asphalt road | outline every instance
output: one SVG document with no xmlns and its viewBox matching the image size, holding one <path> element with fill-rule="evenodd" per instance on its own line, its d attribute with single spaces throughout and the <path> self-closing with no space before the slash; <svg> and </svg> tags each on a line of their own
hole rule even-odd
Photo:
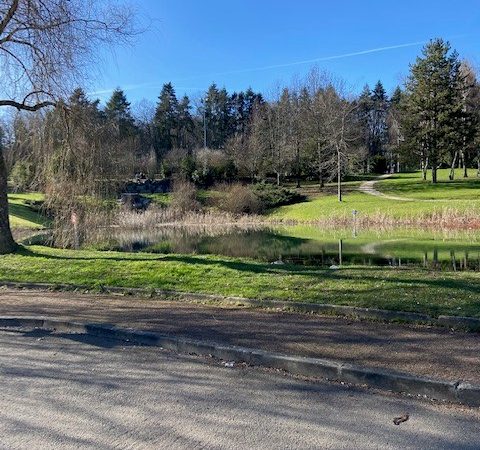
<svg viewBox="0 0 480 450">
<path fill-rule="evenodd" d="M 90 448 L 101 449 L 124 448 L 132 449 L 185 448 L 228 448 L 251 449 L 255 448 L 416 449 L 480 449 L 480 411 L 455 406 L 441 405 L 330 383 L 305 381 L 267 370 L 242 367 L 227 368 L 220 362 L 198 357 L 179 355 L 154 348 L 129 346 L 117 341 L 96 339 L 74 334 L 49 333 L 41 330 L 12 330 L 2 329 L 0 335 L 0 447 L 9 449 Z M 408 412 L 411 418 L 397 427 L 393 423 L 393 418 Z"/>
</svg>

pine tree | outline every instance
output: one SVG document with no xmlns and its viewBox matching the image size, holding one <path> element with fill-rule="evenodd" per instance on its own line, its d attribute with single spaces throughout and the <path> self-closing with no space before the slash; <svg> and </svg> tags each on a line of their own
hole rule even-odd
<svg viewBox="0 0 480 450">
<path fill-rule="evenodd" d="M 177 136 L 178 134 L 178 147 L 189 150 L 190 152 L 192 145 L 192 140 L 194 128 L 194 122 L 191 113 L 191 109 L 189 97 L 185 95 L 182 99 L 178 105 L 177 123 L 178 129 Z"/>
<path fill-rule="evenodd" d="M 130 105 L 123 90 L 117 87 L 113 92 L 111 97 L 106 105 L 105 111 L 106 117 L 114 123 L 121 138 L 133 136 L 135 132 L 135 123 L 130 110 Z"/>
<path fill-rule="evenodd" d="M 178 136 L 179 118 L 179 106 L 175 91 L 171 83 L 164 84 L 160 94 L 154 117 L 155 141 L 154 146 L 158 157 L 160 157 L 173 148 L 178 145 L 179 135 Z"/>
<path fill-rule="evenodd" d="M 431 167 L 433 184 L 437 182 L 437 170 L 449 155 L 455 154 L 462 139 L 462 129 L 461 125 L 463 113 L 460 77 L 460 63 L 457 52 L 451 50 L 450 44 L 440 39 L 434 39 L 424 47 L 422 54 L 411 67 L 411 72 L 406 84 L 406 108 L 405 112 L 406 138 L 409 142 L 411 147 L 418 149 L 420 154 L 425 177 L 427 167 Z"/>
<path fill-rule="evenodd" d="M 366 84 L 358 100 L 359 104 L 358 113 L 359 121 L 363 130 L 363 138 L 365 146 L 368 150 L 366 171 L 374 170 L 375 171 L 385 171 L 385 160 L 386 146 L 388 139 L 388 126 L 387 122 L 388 106 L 388 97 L 381 81 L 378 81 L 372 91 Z"/>
<path fill-rule="evenodd" d="M 205 116 L 207 131 L 207 141 L 208 147 L 217 149 L 224 148 L 226 142 L 229 137 L 233 135 L 234 125 L 231 104 L 231 99 L 225 88 L 219 90 L 215 84 L 212 84 L 207 91 L 204 102 L 205 112 Z"/>
<path fill-rule="evenodd" d="M 400 87 L 397 85 L 390 98 L 388 108 L 387 121 L 388 137 L 386 146 L 387 152 L 387 159 L 389 162 L 389 168 L 390 174 L 400 170 L 400 158 L 402 147 L 403 137 L 401 123 L 402 105 L 403 93 Z"/>
<path fill-rule="evenodd" d="M 370 129 L 371 135 L 371 151 L 374 156 L 381 157 L 384 161 L 385 157 L 386 147 L 388 140 L 388 126 L 387 122 L 388 106 L 388 97 L 381 81 L 378 81 L 375 86 L 371 94 L 372 106 Z M 386 168 L 384 167 L 377 166 L 377 170 L 383 170 Z"/>
<path fill-rule="evenodd" d="M 462 95 L 464 116 L 462 122 L 463 128 L 463 141 L 461 146 L 460 155 L 463 167 L 463 174 L 464 178 L 468 177 L 467 166 L 467 160 L 471 154 L 475 154 L 477 161 L 478 168 L 476 176 L 480 176 L 480 85 L 477 79 L 476 73 L 472 67 L 467 61 L 462 61 L 460 69 L 461 79 L 461 83 L 463 90 Z"/>
</svg>

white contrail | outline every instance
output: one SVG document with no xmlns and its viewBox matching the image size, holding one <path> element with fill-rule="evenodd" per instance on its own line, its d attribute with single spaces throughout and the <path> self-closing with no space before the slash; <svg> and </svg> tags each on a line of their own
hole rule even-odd
<svg viewBox="0 0 480 450">
<path fill-rule="evenodd" d="M 429 39 L 420 41 L 406 43 L 363 50 L 335 55 L 327 56 L 292 62 L 242 69 L 206 74 L 199 74 L 191 77 L 179 78 L 171 77 L 177 82 L 179 82 L 202 78 L 211 78 L 217 76 L 245 73 L 291 67 L 299 65 L 309 64 L 358 56 L 375 53 L 404 48 L 422 45 L 428 43 Z M 129 90 L 149 87 L 153 87 L 157 83 L 144 83 L 142 84 L 127 86 L 124 90 Z M 103 90 L 90 93 L 93 95 L 104 94 L 113 90 Z M 465 37 L 466 35 L 451 36 L 454 38 Z M 190 88 L 183 88 L 184 90 L 188 90 Z M 175 88 L 180 90 L 182 88 Z"/>
<path fill-rule="evenodd" d="M 224 75 L 236 74 L 267 70 L 290 67 L 300 65 L 309 64 L 326 61 L 340 59 L 368 54 L 414 46 L 422 45 L 428 42 L 428 40 L 414 42 L 394 45 L 393 45 L 347 53 L 322 57 L 299 61 L 251 68 L 220 72 L 207 75 L 200 75 L 193 77 L 178 79 L 180 81 L 188 80 L 194 78 L 219 76 Z"/>
<path fill-rule="evenodd" d="M 161 89 L 164 85 L 157 82 L 147 82 L 145 83 L 130 85 L 124 87 L 120 86 L 121 89 L 125 92 L 133 90 L 148 88 L 151 89 Z M 104 88 L 106 89 L 97 90 L 86 93 L 91 96 L 100 95 L 111 94 L 116 88 Z M 202 88 L 192 87 L 174 86 L 176 91 L 200 91 Z"/>
</svg>

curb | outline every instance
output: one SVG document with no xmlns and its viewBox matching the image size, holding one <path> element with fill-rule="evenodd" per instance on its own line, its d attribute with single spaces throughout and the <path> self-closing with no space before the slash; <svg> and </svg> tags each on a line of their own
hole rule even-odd
<svg viewBox="0 0 480 450">
<path fill-rule="evenodd" d="M 349 317 L 359 319 L 389 322 L 401 322 L 417 324 L 427 324 L 440 327 L 446 327 L 459 330 L 474 331 L 480 331 L 480 319 L 471 317 L 442 315 L 435 317 L 419 313 L 338 305 L 276 300 L 262 300 L 239 297 L 158 289 L 131 288 L 102 286 L 98 288 L 82 285 L 54 284 L 44 283 L 7 282 L 0 281 L 0 287 L 37 290 L 71 291 L 75 289 L 93 291 L 99 288 L 99 293 L 114 293 L 127 295 L 152 296 L 165 297 L 170 300 L 183 300 L 197 302 L 216 302 L 238 306 L 246 306 L 256 308 L 270 308 L 288 311 Z"/>
<path fill-rule="evenodd" d="M 426 397 L 437 400 L 459 403 L 474 407 L 480 407 L 480 385 L 475 385 L 461 381 L 445 381 L 378 369 L 372 369 L 325 359 L 294 356 L 242 347 L 219 344 L 211 342 L 178 337 L 99 324 L 87 324 L 46 318 L 30 317 L 0 317 L 0 327 L 17 327 L 40 328 L 86 334 L 99 337 L 115 339 L 136 344 L 159 347 L 181 353 L 193 354 L 246 363 L 255 366 L 260 366 L 284 370 L 293 374 L 309 377 L 325 378 L 329 380 L 364 385 L 379 389 Z"/>
</svg>

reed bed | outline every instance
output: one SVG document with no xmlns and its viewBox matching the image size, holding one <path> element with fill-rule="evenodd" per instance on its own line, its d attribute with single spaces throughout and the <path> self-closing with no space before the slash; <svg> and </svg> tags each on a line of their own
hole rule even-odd
<svg viewBox="0 0 480 450">
<path fill-rule="evenodd" d="M 327 227 L 352 227 L 352 225 L 364 228 L 380 227 L 389 228 L 401 226 L 412 227 L 419 227 L 423 229 L 480 230 L 480 212 L 477 208 L 467 209 L 460 209 L 449 207 L 444 207 L 426 213 L 400 216 L 396 216 L 387 211 L 377 211 L 373 213 L 363 214 L 359 213 L 354 216 L 350 214 L 337 215 L 313 220 L 292 220 L 292 219 L 276 221 L 287 225 L 309 224 L 312 225 L 319 225 Z"/>
</svg>

